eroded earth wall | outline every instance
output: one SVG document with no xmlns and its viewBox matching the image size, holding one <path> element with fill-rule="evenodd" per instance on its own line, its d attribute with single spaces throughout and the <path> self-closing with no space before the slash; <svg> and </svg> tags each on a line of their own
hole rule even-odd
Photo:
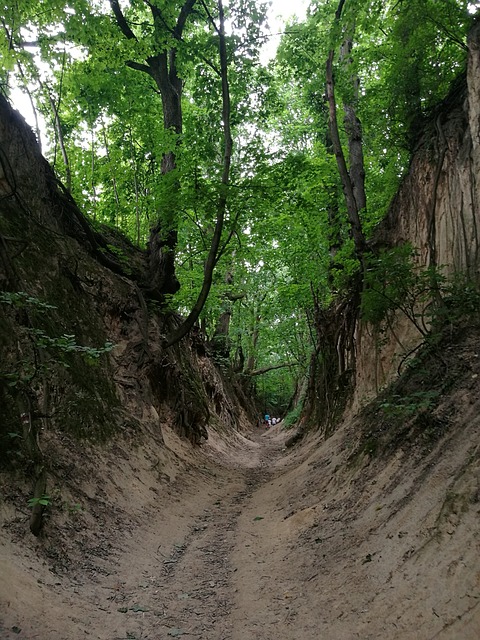
<svg viewBox="0 0 480 640">
<path fill-rule="evenodd" d="M 378 231 L 376 242 L 378 246 L 390 247 L 410 243 L 417 253 L 417 263 L 420 268 L 435 266 L 441 268 L 445 276 L 461 273 L 473 280 L 478 280 L 479 272 L 480 228 L 480 25 L 476 24 L 471 32 L 468 41 L 469 56 L 466 83 L 459 82 L 457 87 L 436 111 L 413 158 L 409 172 L 392 204 L 388 214 Z M 386 331 L 379 335 L 373 326 L 360 322 L 357 327 L 355 346 L 356 355 L 354 408 L 373 395 L 396 375 L 398 366 L 407 353 L 416 347 L 423 338 L 412 322 L 399 311 Z"/>
</svg>

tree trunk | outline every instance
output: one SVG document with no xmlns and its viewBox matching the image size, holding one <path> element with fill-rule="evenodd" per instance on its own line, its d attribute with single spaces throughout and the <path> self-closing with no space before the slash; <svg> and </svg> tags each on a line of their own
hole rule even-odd
<svg viewBox="0 0 480 640">
<path fill-rule="evenodd" d="M 366 245 L 352 183 L 347 167 L 339 135 L 336 106 L 334 86 L 333 67 L 334 50 L 331 50 L 327 60 L 326 71 L 327 96 L 329 108 L 329 126 L 332 143 L 343 188 L 347 208 L 347 212 L 357 255 L 361 258 L 365 250 Z"/>
<path fill-rule="evenodd" d="M 254 312 L 252 321 L 252 325 L 251 342 L 248 355 L 246 367 L 247 370 L 253 370 L 255 367 L 257 351 L 257 347 L 259 336 L 259 331 L 261 316 L 256 312 Z"/>
<path fill-rule="evenodd" d="M 146 287 L 146 294 L 163 299 L 166 294 L 175 294 L 180 286 L 175 274 L 175 255 L 178 237 L 176 219 L 179 185 L 175 181 L 172 186 L 175 192 L 168 205 L 170 209 L 162 212 L 162 215 L 151 229 L 147 251 L 149 266 Z M 161 95 L 164 125 L 165 130 L 172 131 L 179 136 L 182 132 L 182 100 L 183 82 L 178 74 L 176 59 L 177 53 L 176 46 L 172 46 L 146 59 L 146 65 L 131 61 L 127 63 L 129 67 L 146 73 L 152 77 Z M 171 31 L 167 28 L 165 33 L 165 21 L 159 8 L 145 0 L 152 13 L 155 33 L 159 41 L 165 40 L 165 35 L 177 41 L 181 40 L 186 21 L 193 9 L 196 0 L 186 0 L 179 13 L 175 27 Z M 109 0 L 119 28 L 127 39 L 137 40 L 120 7 L 119 0 Z M 174 150 L 163 155 L 161 167 L 162 176 L 165 176 L 176 168 L 176 158 Z"/>
<path fill-rule="evenodd" d="M 190 313 L 182 324 L 164 343 L 167 348 L 177 343 L 189 332 L 196 322 L 204 306 L 209 294 L 213 279 L 213 272 L 218 260 L 225 215 L 227 209 L 228 191 L 233 143 L 231 132 L 230 117 L 231 113 L 230 92 L 228 78 L 228 62 L 226 46 L 224 9 L 222 0 L 218 0 L 220 26 L 217 30 L 219 37 L 219 48 L 222 90 L 222 111 L 224 142 L 223 168 L 217 207 L 217 218 L 209 252 L 204 269 L 204 275 L 202 287 L 198 297 Z"/>
<path fill-rule="evenodd" d="M 358 212 L 360 212 L 366 208 L 365 175 L 363 148 L 362 130 L 361 123 L 356 114 L 356 106 L 358 101 L 359 91 L 359 78 L 355 75 L 351 75 L 351 83 L 353 88 L 351 100 L 344 100 L 344 124 L 348 139 L 349 153 L 349 174 L 352 185 L 353 192 Z M 342 45 L 340 58 L 346 65 L 347 69 L 352 67 L 351 51 L 352 49 L 352 41 L 351 37 L 347 37 Z"/>
<path fill-rule="evenodd" d="M 348 170 L 339 134 L 335 93 L 335 86 L 333 68 L 334 50 L 330 49 L 326 65 L 326 90 L 329 112 L 329 128 L 333 150 L 335 155 L 345 197 L 347 212 L 357 255 L 361 260 L 365 251 L 366 243 L 361 224 L 359 213 L 365 206 L 364 177 L 361 128 L 352 104 L 346 106 L 346 124 L 349 129 L 349 145 L 351 168 L 351 174 Z M 340 20 L 345 0 L 340 0 L 335 16 L 336 23 Z M 350 46 L 347 40 L 343 47 L 349 50 Z"/>
<path fill-rule="evenodd" d="M 352 184 L 352 188 L 358 212 L 360 212 L 366 208 L 365 176 L 362 135 L 362 128 L 354 107 L 352 104 L 344 104 L 345 114 L 344 121 L 346 133 L 348 137 L 350 168 L 349 173 Z"/>
<path fill-rule="evenodd" d="M 229 332 L 232 313 L 230 307 L 221 313 L 218 319 L 217 324 L 211 345 L 215 353 L 225 358 L 228 358 L 230 353 L 230 347 Z"/>
</svg>

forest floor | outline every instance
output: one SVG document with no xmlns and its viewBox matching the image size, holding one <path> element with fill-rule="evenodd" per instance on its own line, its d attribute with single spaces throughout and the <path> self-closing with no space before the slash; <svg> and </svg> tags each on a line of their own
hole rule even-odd
<svg viewBox="0 0 480 640">
<path fill-rule="evenodd" d="M 457 443 L 455 431 L 442 442 L 443 456 L 435 448 L 421 461 L 410 455 L 410 468 L 396 456 L 386 464 L 365 463 L 360 476 L 358 465 L 347 465 L 349 434 L 335 435 L 327 441 L 308 441 L 293 451 L 284 450 L 285 432 L 279 426 L 226 440 L 215 433 L 193 455 L 191 447 L 165 428 L 164 439 L 176 465 L 164 465 L 159 488 L 152 486 L 142 470 L 155 468 L 147 454 L 137 450 L 136 488 L 125 468 L 115 475 L 115 486 L 132 501 L 130 510 L 116 498 L 118 520 L 100 517 L 101 500 L 90 527 L 76 527 L 80 544 L 73 546 L 73 530 L 66 529 L 67 537 L 56 542 L 25 536 L 19 545 L 19 519 L 5 524 L 0 539 L 0 639 L 5 640 L 77 640 L 88 638 L 103 640 L 165 640 L 176 637 L 212 640 L 298 640 L 408 639 L 477 640 L 480 634 L 479 502 L 480 498 L 478 449 L 480 422 L 472 418 L 469 434 Z"/>
</svg>

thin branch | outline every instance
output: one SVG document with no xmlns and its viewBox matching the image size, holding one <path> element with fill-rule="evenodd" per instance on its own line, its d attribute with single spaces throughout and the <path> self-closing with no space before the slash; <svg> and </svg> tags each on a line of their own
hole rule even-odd
<svg viewBox="0 0 480 640">
<path fill-rule="evenodd" d="M 157 6 L 151 4 L 148 0 L 145 0 L 147 5 L 150 7 L 153 17 L 159 19 L 164 27 L 175 39 L 188 46 L 190 44 L 183 39 L 183 31 L 187 17 L 192 12 L 195 1 L 187 3 L 183 6 L 175 28 L 172 28 L 168 25 Z M 208 66 L 221 78 L 221 71 L 214 63 L 197 51 L 195 52 L 203 62 Z M 187 11 L 187 5 L 192 4 L 188 12 Z"/>
<path fill-rule="evenodd" d="M 441 29 L 453 43 L 459 46 L 463 50 L 468 52 L 468 45 L 464 42 L 451 31 L 441 22 L 435 19 L 430 16 L 427 16 L 427 20 L 430 20 L 433 24 Z"/>
<path fill-rule="evenodd" d="M 270 366 L 259 369 L 252 371 L 247 371 L 243 374 L 251 377 L 262 375 L 268 372 L 279 369 L 284 368 L 297 366 L 297 363 L 291 362 L 287 362 L 289 363 L 284 363 Z"/>
<path fill-rule="evenodd" d="M 236 215 L 232 223 L 231 229 L 229 234 L 219 251 L 216 259 L 215 264 L 216 265 L 224 254 L 233 236 L 236 232 L 236 225 L 238 221 L 240 214 L 240 210 Z"/>
<path fill-rule="evenodd" d="M 216 32 L 220 35 L 220 31 L 216 24 L 214 19 L 209 10 L 204 0 L 201 0 L 201 3 L 206 13 L 211 24 Z"/>
<path fill-rule="evenodd" d="M 146 73 L 150 75 L 152 75 L 151 68 L 147 65 L 133 61 L 126 61 L 125 65 L 132 69 Z"/>
<path fill-rule="evenodd" d="M 205 249 L 199 249 L 194 251 L 190 251 L 190 252 L 186 258 L 181 262 L 180 261 L 179 267 L 182 268 L 188 262 L 193 260 L 191 259 L 199 255 L 203 255 L 205 253 Z"/>
<path fill-rule="evenodd" d="M 40 88 L 46 95 L 51 107 L 53 116 L 54 127 L 56 135 L 55 137 L 59 144 L 65 169 L 67 191 L 71 191 L 72 182 L 71 177 L 71 170 L 67 151 L 63 134 L 63 130 L 59 114 L 59 111 L 61 99 L 61 92 L 62 88 L 60 84 L 58 100 L 56 104 L 47 84 L 43 83 L 38 77 Z M 57 145 L 55 145 L 55 158 L 56 158 Z M 62 70 L 62 79 L 63 77 L 63 68 Z M 53 164 L 55 165 L 55 159 Z"/>
<path fill-rule="evenodd" d="M 109 0 L 111 7 L 116 19 L 118 25 L 124 35 L 128 39 L 132 39 L 138 41 L 137 37 L 135 35 L 129 25 L 120 7 L 118 0 Z"/>
<path fill-rule="evenodd" d="M 158 18 L 164 27 L 176 40 L 181 41 L 184 28 L 187 20 L 192 11 L 197 0 L 187 0 L 181 9 L 176 24 L 174 28 L 170 27 L 164 18 L 163 15 L 158 6 L 157 6 L 148 0 L 144 0 L 147 5 L 150 9 L 154 20 Z"/>
<path fill-rule="evenodd" d="M 35 122 L 35 126 L 37 141 L 39 148 L 41 154 L 42 152 L 42 144 L 41 133 L 38 116 L 38 113 L 33 96 L 29 88 L 28 81 L 23 70 L 22 66 L 17 59 L 17 67 L 19 71 L 21 77 L 24 83 L 24 87 L 29 99 L 31 108 L 34 116 Z"/>
<path fill-rule="evenodd" d="M 206 251 L 207 250 L 207 246 L 205 232 L 203 228 L 201 226 L 197 219 L 196 219 L 186 210 L 184 210 L 184 215 L 198 228 L 203 246 L 202 252 Z"/>
</svg>

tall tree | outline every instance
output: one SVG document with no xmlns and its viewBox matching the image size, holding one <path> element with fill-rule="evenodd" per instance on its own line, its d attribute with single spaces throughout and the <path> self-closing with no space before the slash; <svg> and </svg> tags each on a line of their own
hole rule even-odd
<svg viewBox="0 0 480 640">
<path fill-rule="evenodd" d="M 227 209 L 233 144 L 231 125 L 231 105 L 228 72 L 228 63 L 225 30 L 225 14 L 222 0 L 218 0 L 218 26 L 216 25 L 213 17 L 209 18 L 218 35 L 222 102 L 222 114 L 224 145 L 222 174 L 217 203 L 217 213 L 215 225 L 210 247 L 204 268 L 204 274 L 202 286 L 195 303 L 186 319 L 173 333 L 166 341 L 166 346 L 169 347 L 181 340 L 192 328 L 198 319 L 208 297 L 212 285 L 214 269 L 220 257 L 223 228 Z"/>
<path fill-rule="evenodd" d="M 348 216 L 357 255 L 361 260 L 367 246 L 360 216 L 360 211 L 365 208 L 366 204 L 364 185 L 364 177 L 363 156 L 360 124 L 356 115 L 353 101 L 349 101 L 345 106 L 345 120 L 347 133 L 349 138 L 350 160 L 350 170 L 348 169 L 340 137 L 338 124 L 333 65 L 335 50 L 332 46 L 328 54 L 326 65 L 326 89 L 329 111 L 329 126 L 334 154 L 336 159 L 345 197 Z M 345 39 L 342 46 L 344 59 L 350 55 L 352 44 L 349 34 Z M 335 15 L 336 28 L 340 22 L 345 0 L 340 0 Z M 358 94 L 357 82 L 354 78 L 354 94 Z"/>
<path fill-rule="evenodd" d="M 148 74 L 154 81 L 161 95 L 164 127 L 168 131 L 173 131 L 178 137 L 182 132 L 182 100 L 183 82 L 178 71 L 178 47 L 181 42 L 186 23 L 193 10 L 196 0 L 186 0 L 179 10 L 175 22 L 171 21 L 172 8 L 164 3 L 160 6 L 144 0 L 151 13 L 153 33 L 153 40 L 156 45 L 153 54 L 146 57 L 144 64 L 131 60 L 126 63 L 131 68 Z M 150 268 L 148 282 L 148 290 L 150 294 L 158 293 L 162 296 L 175 293 L 180 286 L 175 273 L 175 255 L 178 237 L 177 223 L 176 221 L 178 204 L 173 197 L 169 208 L 150 230 L 149 255 Z M 118 0 L 109 0 L 118 26 L 126 38 L 138 42 L 138 39 L 121 8 Z M 162 164 L 162 172 L 164 176 L 174 171 L 176 167 L 175 150 L 170 150 L 163 155 Z M 178 183 L 174 179 L 170 185 L 175 191 L 179 191 Z"/>
</svg>

